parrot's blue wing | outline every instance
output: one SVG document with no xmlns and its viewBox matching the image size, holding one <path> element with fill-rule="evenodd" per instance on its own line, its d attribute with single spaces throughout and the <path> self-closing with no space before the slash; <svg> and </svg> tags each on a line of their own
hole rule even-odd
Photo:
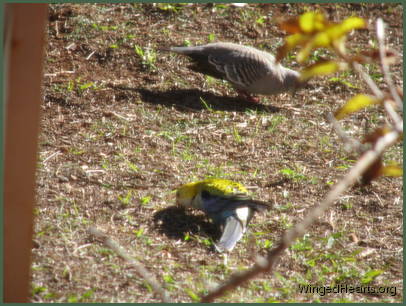
<svg viewBox="0 0 406 306">
<path fill-rule="evenodd" d="M 203 205 L 202 209 L 208 214 L 217 214 L 223 212 L 227 210 L 232 210 L 241 207 L 249 207 L 256 211 L 263 211 L 271 206 L 267 203 L 250 199 L 247 195 L 241 194 L 235 194 L 226 197 L 213 195 L 207 191 L 203 190 L 201 194 Z"/>
</svg>

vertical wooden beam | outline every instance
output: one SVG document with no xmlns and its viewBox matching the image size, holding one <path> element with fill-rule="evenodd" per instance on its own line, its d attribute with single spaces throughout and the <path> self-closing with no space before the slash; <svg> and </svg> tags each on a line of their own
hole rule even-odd
<svg viewBox="0 0 406 306">
<path fill-rule="evenodd" d="M 6 4 L 6 39 L 5 43 L 6 67 L 5 132 L 4 203 L 4 302 L 27 302 L 29 297 L 30 279 L 30 262 L 32 242 L 33 220 L 33 212 L 35 197 L 35 175 L 37 159 L 37 149 L 39 125 L 40 105 L 42 98 L 41 90 L 45 29 L 47 17 L 47 4 L 15 4 Z"/>
</svg>

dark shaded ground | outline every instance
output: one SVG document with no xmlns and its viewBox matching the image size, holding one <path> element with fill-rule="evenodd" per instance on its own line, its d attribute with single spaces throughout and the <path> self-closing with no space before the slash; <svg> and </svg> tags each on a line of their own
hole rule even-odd
<svg viewBox="0 0 406 306">
<path fill-rule="evenodd" d="M 388 23 L 388 46 L 403 55 L 402 6 L 394 4 L 335 4 L 321 5 L 299 4 L 251 4 L 241 8 L 230 5 L 116 4 L 51 4 L 45 65 L 43 114 L 37 174 L 38 204 L 36 211 L 36 247 L 33 251 L 33 302 L 157 302 L 155 295 L 129 264 L 88 236 L 87 229 L 92 224 L 107 232 L 133 256 L 149 268 L 177 302 L 189 302 L 229 277 L 232 273 L 250 267 L 257 254 L 276 244 L 285 230 L 303 218 L 308 208 L 319 203 L 330 187 L 344 175 L 356 157 L 347 154 L 325 118 L 352 96 L 367 89 L 353 73 L 338 73 L 336 81 L 325 78 L 313 80 L 310 88 L 301 90 L 294 98 L 288 95 L 262 97 L 259 105 L 242 101 L 228 84 L 188 71 L 188 60 L 160 50 L 171 45 L 199 44 L 215 41 L 232 41 L 254 46 L 274 53 L 285 35 L 276 26 L 277 17 L 295 16 L 308 9 L 320 9 L 337 22 L 355 13 L 371 23 L 368 30 L 356 31 L 349 36 L 348 45 L 355 50 L 362 50 L 375 41 L 373 24 L 379 15 Z M 403 181 L 395 178 L 381 178 L 366 187 L 354 187 L 342 196 L 335 206 L 281 259 L 276 276 L 264 275 L 225 297 L 221 301 L 258 302 L 401 302 L 403 287 Z M 218 230 L 199 212 L 186 212 L 174 207 L 174 189 L 182 183 L 211 176 L 233 179 L 246 185 L 256 198 L 272 202 L 275 209 L 254 219 L 249 232 L 228 257 L 228 265 L 212 248 L 212 241 L 218 238 Z M 320 286 L 339 284 L 381 286 L 396 286 L 398 295 L 343 294 L 333 295 L 303 294 L 298 291 L 298 284 Z M 356 113 L 342 122 L 351 136 L 358 137 L 384 122 L 384 114 L 377 108 Z M 402 144 L 386 152 L 385 161 L 402 161 Z M 403 86 L 402 56 L 393 68 L 395 84 Z M 377 67 L 367 64 L 366 70 L 381 84 L 382 77 Z M 282 63 L 294 69 L 300 68 L 291 56 Z M 381 275 L 367 279 L 373 273 Z"/>
</svg>

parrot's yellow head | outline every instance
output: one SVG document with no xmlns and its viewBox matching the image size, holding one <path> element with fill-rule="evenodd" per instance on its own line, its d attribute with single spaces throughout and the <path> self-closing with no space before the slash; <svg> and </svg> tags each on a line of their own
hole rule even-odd
<svg viewBox="0 0 406 306">
<path fill-rule="evenodd" d="M 182 206 L 186 207 L 190 207 L 192 204 L 192 202 L 198 191 L 197 184 L 199 182 L 194 182 L 183 185 L 177 189 L 176 198 L 176 204 Z"/>
<path fill-rule="evenodd" d="M 183 185 L 177 189 L 177 198 L 176 203 L 181 206 L 188 207 L 193 207 L 201 210 L 203 204 L 201 194 L 202 196 L 202 191 L 205 191 L 212 195 L 219 196 L 227 196 L 235 194 L 247 194 L 248 192 L 246 188 L 242 185 L 236 182 L 224 179 L 219 179 L 214 178 L 210 179 L 207 179 L 200 181 L 193 182 Z"/>
</svg>

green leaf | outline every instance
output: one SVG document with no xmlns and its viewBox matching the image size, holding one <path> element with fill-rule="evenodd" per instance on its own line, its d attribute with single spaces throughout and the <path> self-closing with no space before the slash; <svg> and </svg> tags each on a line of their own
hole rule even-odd
<svg viewBox="0 0 406 306">
<path fill-rule="evenodd" d="M 346 116 L 366 107 L 374 105 L 380 103 L 380 100 L 370 96 L 362 94 L 358 94 L 346 102 L 346 104 L 338 110 L 335 114 L 335 118 L 338 120 L 345 118 Z"/>
</svg>

